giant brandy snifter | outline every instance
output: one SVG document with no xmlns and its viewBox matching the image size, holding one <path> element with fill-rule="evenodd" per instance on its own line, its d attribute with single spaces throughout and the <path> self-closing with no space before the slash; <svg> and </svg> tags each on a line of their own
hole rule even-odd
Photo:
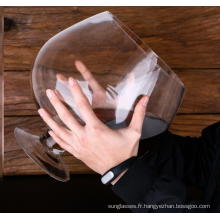
<svg viewBox="0 0 220 220">
<path fill-rule="evenodd" d="M 51 38 L 40 50 L 35 60 L 31 73 L 31 80 L 34 97 L 39 107 L 46 109 L 59 124 L 66 127 L 57 114 L 46 95 L 46 90 L 51 89 L 55 90 L 61 100 L 81 125 L 86 125 L 70 91 L 67 78 L 72 77 L 77 80 L 82 90 L 90 102 L 92 108 L 99 119 L 109 127 L 113 129 L 117 129 L 127 127 L 131 120 L 133 113 L 136 104 L 143 95 L 149 95 L 149 100 L 143 126 L 141 140 L 148 140 L 149 138 L 156 137 L 165 132 L 169 127 L 181 103 L 185 90 L 184 85 L 169 67 L 139 38 L 115 16 L 109 12 L 103 12 L 82 21 L 68 28 Z M 69 173 L 67 168 L 60 155 L 65 151 L 51 138 L 47 131 L 40 137 L 25 129 L 15 128 L 15 134 L 16 138 L 20 145 L 31 159 L 47 173 L 56 179 L 64 182 L 69 180 Z M 88 68 L 87 72 L 79 71 L 75 64 L 76 60 L 82 66 Z M 148 151 L 149 146 L 145 146 L 142 150 L 142 155 Z M 89 83 L 89 78 L 94 77 L 93 84 Z"/>
</svg>

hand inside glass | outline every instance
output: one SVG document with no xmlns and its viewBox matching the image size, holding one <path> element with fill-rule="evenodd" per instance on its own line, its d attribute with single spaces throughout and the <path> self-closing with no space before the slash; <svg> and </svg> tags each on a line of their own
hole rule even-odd
<svg viewBox="0 0 220 220">
<path fill-rule="evenodd" d="M 135 77 L 133 73 L 129 74 L 126 79 L 114 88 L 113 86 L 107 85 L 105 90 L 96 80 L 91 73 L 81 61 L 76 60 L 75 65 L 77 69 L 82 75 L 85 81 L 82 82 L 78 81 L 82 91 L 87 98 L 93 110 L 98 118 L 104 123 L 111 121 L 115 118 L 117 118 L 117 123 L 118 125 L 120 120 L 121 122 L 126 121 L 126 126 L 124 123 L 124 128 L 130 123 L 131 119 L 131 112 L 134 108 L 134 105 L 137 100 L 136 93 L 134 92 L 135 84 Z M 59 98 L 65 103 L 72 108 L 79 118 L 83 118 L 77 106 L 70 90 L 68 82 L 68 78 L 62 74 L 56 74 L 57 82 L 57 90 L 53 90 Z M 88 88 L 89 86 L 91 88 L 92 92 Z M 112 122 L 109 126 L 112 127 Z M 62 88 L 65 87 L 65 89 Z"/>
<path fill-rule="evenodd" d="M 92 102 L 91 104 L 81 89 L 78 83 L 75 79 L 71 78 L 68 81 L 70 90 L 74 99 L 73 106 L 77 107 L 85 122 L 85 126 L 80 125 L 63 103 L 65 99 L 57 90 L 47 90 L 47 95 L 51 103 L 57 112 L 58 115 L 67 128 L 63 127 L 52 118 L 44 108 L 39 109 L 39 114 L 52 130 L 48 132 L 52 137 L 54 141 L 77 158 L 81 160 L 89 167 L 100 174 L 104 174 L 109 169 L 113 167 L 132 156 L 136 156 L 138 151 L 138 145 L 141 134 L 143 121 L 145 116 L 146 108 L 148 101 L 148 96 L 142 97 L 134 109 L 134 114 L 128 127 L 120 129 L 114 130 L 111 129 L 99 120 L 92 108 L 112 108 L 116 105 L 113 103 L 118 101 L 114 92 L 107 91 L 100 86 L 91 73 L 82 62 L 76 61 L 75 65 L 84 78 L 89 84 L 93 92 L 92 95 Z M 131 73 L 127 80 L 127 86 L 123 98 L 125 107 L 126 109 L 126 97 L 131 96 L 131 87 L 134 86 L 134 79 Z M 57 73 L 57 79 L 64 83 L 67 82 L 67 78 L 63 75 Z"/>
</svg>

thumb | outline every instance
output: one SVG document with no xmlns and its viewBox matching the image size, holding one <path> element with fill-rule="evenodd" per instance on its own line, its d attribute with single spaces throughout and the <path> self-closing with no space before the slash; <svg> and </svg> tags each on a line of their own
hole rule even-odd
<svg viewBox="0 0 220 220">
<path fill-rule="evenodd" d="M 135 108 L 133 116 L 131 121 L 129 127 L 130 128 L 137 131 L 141 133 L 142 129 L 142 127 L 146 111 L 146 107 L 148 103 L 149 99 L 149 96 L 145 96 L 140 99 L 140 100 L 137 104 Z"/>
</svg>

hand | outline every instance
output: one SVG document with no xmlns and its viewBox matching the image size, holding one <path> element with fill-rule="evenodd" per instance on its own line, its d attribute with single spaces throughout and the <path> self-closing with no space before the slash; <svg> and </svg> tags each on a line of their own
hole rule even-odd
<svg viewBox="0 0 220 220">
<path fill-rule="evenodd" d="M 115 109 L 120 103 L 120 107 L 127 109 L 133 110 L 132 107 L 137 95 L 134 91 L 135 85 L 135 75 L 132 73 L 121 82 L 119 88 L 108 85 L 105 89 L 98 83 L 88 68 L 84 64 L 84 63 L 76 59 L 75 64 L 77 69 L 81 74 L 87 83 L 86 86 L 81 86 L 81 88 L 87 97 L 90 102 L 91 107 L 94 109 L 98 108 L 111 109 Z M 59 72 L 56 76 L 58 84 L 56 85 L 57 89 L 55 91 L 58 96 L 62 101 L 67 103 L 70 106 L 76 111 L 76 105 L 75 101 L 72 97 L 70 89 L 68 83 L 68 78 L 64 75 Z M 92 93 L 89 89 L 88 84 L 92 90 Z M 66 94 L 68 90 L 69 95 Z M 62 88 L 65 87 L 65 89 Z"/>
<path fill-rule="evenodd" d="M 49 132 L 52 137 L 61 147 L 69 152 L 82 161 L 93 170 L 102 175 L 108 170 L 129 158 L 137 155 L 139 142 L 140 139 L 143 121 L 145 116 L 146 108 L 149 98 L 146 96 L 142 97 L 136 106 L 134 112 L 131 122 L 127 128 L 115 130 L 110 129 L 97 118 L 84 94 L 81 90 L 79 85 L 75 79 L 69 77 L 69 83 L 71 91 L 77 106 L 86 124 L 85 126 L 81 126 L 67 109 L 57 95 L 53 90 L 47 90 L 47 95 L 50 101 L 56 110 L 60 118 L 69 129 L 67 129 L 58 124 L 48 113 L 45 109 L 39 109 L 39 113 L 43 119 L 49 126 L 53 130 Z"/>
</svg>

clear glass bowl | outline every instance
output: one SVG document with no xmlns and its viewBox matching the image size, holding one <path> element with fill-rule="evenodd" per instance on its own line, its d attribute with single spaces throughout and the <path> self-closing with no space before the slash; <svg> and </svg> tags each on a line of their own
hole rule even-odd
<svg viewBox="0 0 220 220">
<path fill-rule="evenodd" d="M 109 12 L 103 12 L 82 21 L 68 28 L 51 38 L 40 50 L 35 60 L 31 73 L 31 82 L 35 99 L 39 107 L 46 109 L 59 124 L 66 127 L 57 114 L 46 95 L 46 90 L 51 89 L 56 90 L 56 92 L 65 105 L 83 127 L 85 123 L 75 103 L 68 85 L 68 78 L 72 77 L 77 80 L 82 90 L 88 99 L 93 110 L 99 119 L 109 127 L 113 129 L 125 128 L 129 125 L 136 104 L 143 95 L 149 95 L 149 99 L 142 131 L 141 140 L 147 140 L 153 137 L 158 137 L 166 131 L 169 127 L 176 114 L 184 95 L 185 89 L 184 85 L 176 75 L 148 46 L 115 16 Z M 53 140 L 47 132 L 39 137 L 24 129 L 15 128 L 15 135 L 20 145 L 31 158 L 37 164 L 51 176 L 61 181 L 67 181 L 69 178 L 69 173 L 60 155 L 64 152 Z M 141 149 L 138 155 L 142 156 L 151 149 L 152 142 Z"/>
</svg>

